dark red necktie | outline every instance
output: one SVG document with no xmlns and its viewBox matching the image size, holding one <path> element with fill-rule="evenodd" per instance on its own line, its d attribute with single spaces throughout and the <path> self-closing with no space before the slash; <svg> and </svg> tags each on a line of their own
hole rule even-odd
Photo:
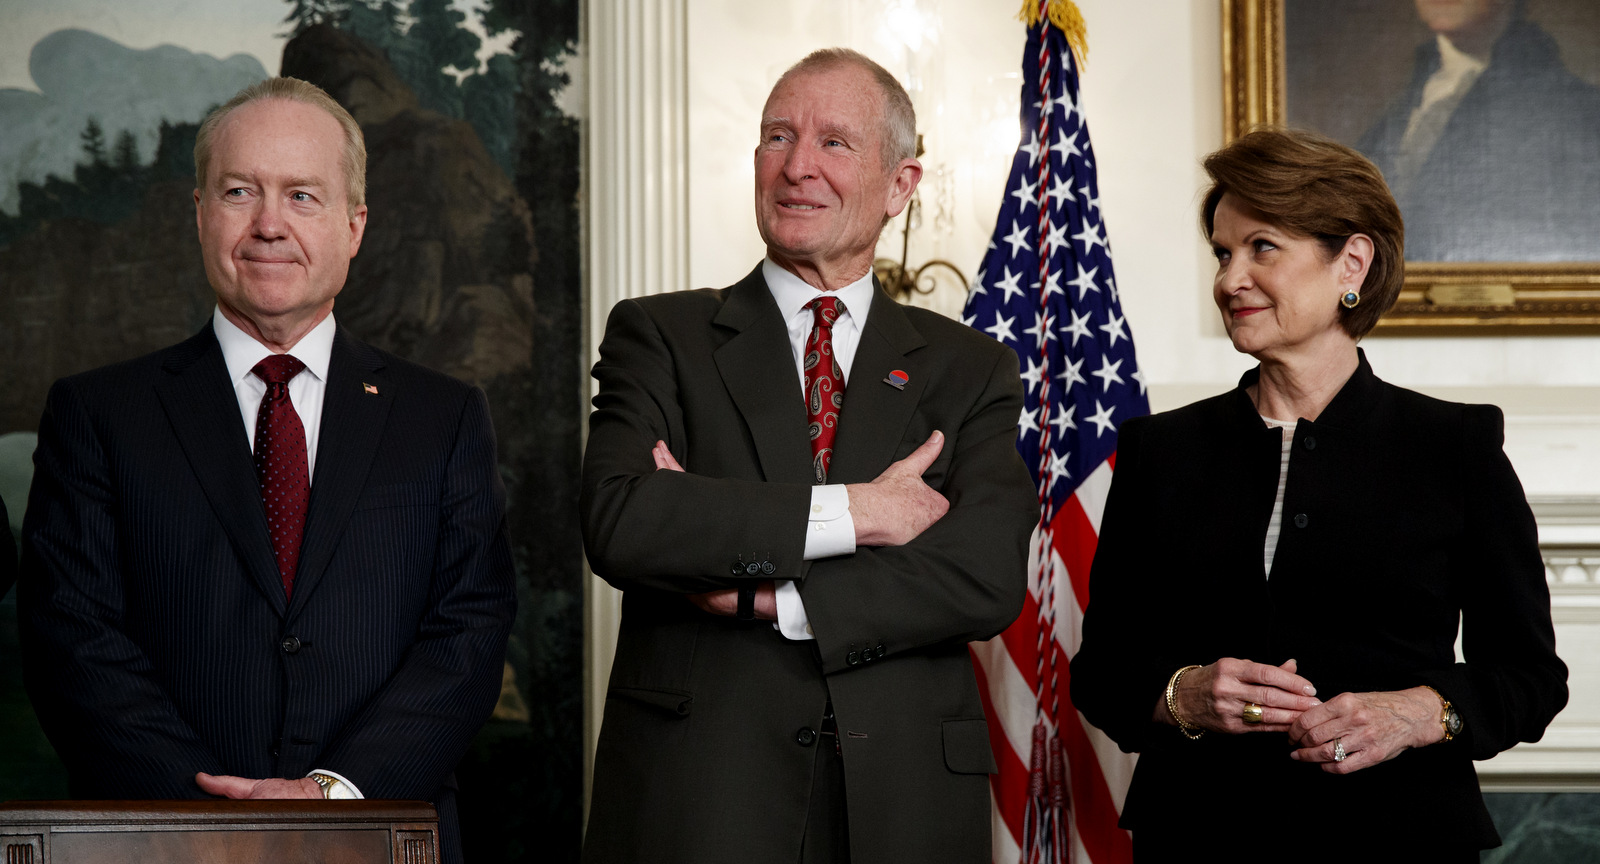
<svg viewBox="0 0 1600 864">
<path fill-rule="evenodd" d="M 306 368 L 304 362 L 287 354 L 270 356 L 258 363 L 251 371 L 268 385 L 259 407 L 254 444 L 254 460 L 272 543 L 286 596 L 291 595 L 298 562 L 309 500 L 309 476 L 305 430 L 289 396 L 288 382 Z"/>
<path fill-rule="evenodd" d="M 833 347 L 833 325 L 846 307 L 835 296 L 821 296 L 807 304 L 814 314 L 814 326 L 807 341 L 803 365 L 805 395 L 810 437 L 813 454 L 814 482 L 819 485 L 826 484 L 844 395 L 845 381 Z"/>
</svg>

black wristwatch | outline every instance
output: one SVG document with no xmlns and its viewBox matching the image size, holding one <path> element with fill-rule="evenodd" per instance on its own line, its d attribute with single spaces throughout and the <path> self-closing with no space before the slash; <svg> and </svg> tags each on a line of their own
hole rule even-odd
<svg viewBox="0 0 1600 864">
<path fill-rule="evenodd" d="M 738 591 L 738 602 L 736 614 L 737 619 L 746 621 L 755 620 L 755 597 L 758 590 L 755 586 L 741 587 Z"/>
</svg>

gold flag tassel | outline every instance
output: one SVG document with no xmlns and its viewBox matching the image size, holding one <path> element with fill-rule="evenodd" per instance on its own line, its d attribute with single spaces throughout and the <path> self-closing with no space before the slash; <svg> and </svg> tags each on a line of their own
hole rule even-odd
<svg viewBox="0 0 1600 864">
<path fill-rule="evenodd" d="M 1080 68 L 1086 64 L 1087 48 L 1086 24 L 1079 9 L 1072 0 L 1024 0 L 1018 19 L 1024 21 L 1029 28 L 1037 25 L 1041 19 L 1041 6 L 1043 6 L 1051 26 L 1063 33 L 1072 49 Z"/>
</svg>

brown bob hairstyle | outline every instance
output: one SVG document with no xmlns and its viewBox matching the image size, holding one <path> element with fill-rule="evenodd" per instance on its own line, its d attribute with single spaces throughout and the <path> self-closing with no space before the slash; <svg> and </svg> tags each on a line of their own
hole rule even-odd
<svg viewBox="0 0 1600 864">
<path fill-rule="evenodd" d="M 1215 210 L 1226 193 L 1263 214 L 1267 221 L 1291 233 L 1316 239 L 1330 261 L 1354 234 L 1364 234 L 1373 240 L 1374 254 L 1355 309 L 1341 309 L 1341 323 L 1357 340 L 1367 334 L 1397 299 L 1404 277 L 1404 227 L 1399 208 L 1379 170 L 1371 161 L 1349 147 L 1312 132 L 1280 128 L 1260 128 L 1241 137 L 1228 146 L 1205 157 L 1203 164 L 1212 182 L 1201 204 L 1201 225 L 1208 243 L 1213 232 Z"/>
</svg>

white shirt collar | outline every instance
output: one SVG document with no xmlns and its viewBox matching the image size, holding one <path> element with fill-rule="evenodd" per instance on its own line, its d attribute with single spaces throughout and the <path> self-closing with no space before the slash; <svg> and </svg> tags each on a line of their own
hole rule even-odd
<svg viewBox="0 0 1600 864">
<path fill-rule="evenodd" d="M 871 306 L 875 289 L 870 271 L 858 280 L 833 292 L 823 292 L 768 259 L 763 259 L 762 274 L 785 320 L 791 319 L 815 298 L 825 293 L 831 293 L 844 303 L 846 314 L 857 328 L 863 328 Z"/>
<path fill-rule="evenodd" d="M 255 365 L 273 352 L 228 320 L 217 307 L 213 315 L 213 329 L 225 359 L 231 381 L 236 385 L 250 374 Z M 336 327 L 332 313 L 310 331 L 288 352 L 305 364 L 306 368 L 322 381 L 327 380 L 332 345 Z"/>
<path fill-rule="evenodd" d="M 1430 94 L 1433 102 L 1462 90 L 1463 85 L 1475 80 L 1487 67 L 1487 62 L 1461 51 L 1444 34 L 1436 34 L 1436 42 L 1440 57 L 1440 67 L 1425 85 L 1424 102 L 1428 102 Z"/>
</svg>

